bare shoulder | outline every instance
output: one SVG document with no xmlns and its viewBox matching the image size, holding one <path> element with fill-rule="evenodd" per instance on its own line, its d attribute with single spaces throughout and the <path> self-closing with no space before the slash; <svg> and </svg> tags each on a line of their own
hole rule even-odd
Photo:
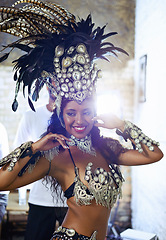
<svg viewBox="0 0 166 240">
<path fill-rule="evenodd" d="M 56 178 L 60 171 L 60 173 L 63 173 L 68 172 L 68 168 L 69 170 L 72 165 L 73 168 L 72 162 L 69 155 L 68 150 L 63 150 L 58 153 L 60 154 L 55 155 L 50 164 L 51 164 L 51 167 L 49 175 L 51 175 L 51 176 Z"/>
</svg>

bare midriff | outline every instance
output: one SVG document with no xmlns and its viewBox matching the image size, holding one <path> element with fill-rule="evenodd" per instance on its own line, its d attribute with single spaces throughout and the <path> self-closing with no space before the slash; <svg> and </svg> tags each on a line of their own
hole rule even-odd
<svg viewBox="0 0 166 240">
<path fill-rule="evenodd" d="M 96 204 L 95 200 L 93 200 L 91 205 L 86 206 L 88 205 L 78 206 L 75 201 L 73 197 L 69 199 L 67 203 L 68 203 L 69 209 L 62 225 L 63 227 L 70 228 L 74 229 L 77 233 L 90 237 L 94 231 L 97 231 L 97 240 L 104 240 L 106 235 L 107 229 L 108 220 L 110 213 L 110 209 L 107 208 L 100 205 L 96 205 Z"/>
</svg>

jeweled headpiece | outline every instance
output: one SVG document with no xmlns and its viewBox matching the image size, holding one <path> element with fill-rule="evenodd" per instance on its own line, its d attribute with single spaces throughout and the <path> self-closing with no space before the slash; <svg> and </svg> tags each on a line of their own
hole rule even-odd
<svg viewBox="0 0 166 240">
<path fill-rule="evenodd" d="M 86 47 L 83 43 L 79 43 L 76 47 L 72 46 L 65 50 L 62 46 L 58 45 L 55 49 L 54 66 L 54 72 L 50 73 L 44 70 L 41 75 L 43 79 L 52 78 L 52 84 L 46 82 L 52 90 L 52 94 L 56 97 L 56 101 L 58 116 L 60 112 L 61 101 L 63 97 L 69 100 L 74 100 L 79 103 L 83 102 L 86 98 L 91 96 L 94 93 L 96 81 L 99 76 L 100 70 L 97 70 L 95 64 L 91 65 L 90 57 L 87 51 Z M 61 59 L 62 55 L 64 57 Z"/>
<path fill-rule="evenodd" d="M 117 33 L 113 32 L 104 35 L 105 26 L 101 28 L 99 27 L 95 28 L 90 15 L 84 20 L 76 21 L 75 16 L 70 13 L 62 7 L 54 3 L 50 3 L 33 0 L 20 0 L 10 7 L 0 7 L 0 31 L 15 35 L 21 39 L 4 47 L 2 51 L 8 48 L 12 50 L 0 58 L 0 62 L 6 60 L 13 49 L 17 48 L 27 52 L 19 58 L 13 61 L 15 70 L 14 79 L 16 83 L 15 97 L 12 108 L 15 112 L 18 106 L 17 97 L 20 87 L 21 81 L 23 84 L 23 92 L 28 86 L 28 98 L 31 108 L 34 109 L 31 99 L 37 101 L 41 89 L 45 83 L 56 98 L 57 111 L 60 112 L 62 98 L 76 101 L 80 103 L 95 92 L 96 81 L 100 76 L 100 70 L 98 70 L 93 62 L 94 59 L 102 58 L 108 60 L 104 55 L 108 53 L 117 56 L 115 52 L 122 52 L 127 54 L 123 49 L 116 47 L 111 42 L 102 42 L 107 38 Z M 14 6 L 21 3 L 29 3 L 20 8 Z"/>
</svg>

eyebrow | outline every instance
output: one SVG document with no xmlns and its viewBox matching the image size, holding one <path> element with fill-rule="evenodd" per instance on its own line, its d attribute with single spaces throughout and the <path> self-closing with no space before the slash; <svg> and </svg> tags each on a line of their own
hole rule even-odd
<svg viewBox="0 0 166 240">
<path fill-rule="evenodd" d="M 70 108 L 71 109 L 66 109 L 66 111 L 77 111 L 77 110 Z M 91 108 L 86 108 L 81 111 L 93 110 Z"/>
<path fill-rule="evenodd" d="M 74 109 L 66 109 L 66 111 L 77 111 Z"/>
</svg>

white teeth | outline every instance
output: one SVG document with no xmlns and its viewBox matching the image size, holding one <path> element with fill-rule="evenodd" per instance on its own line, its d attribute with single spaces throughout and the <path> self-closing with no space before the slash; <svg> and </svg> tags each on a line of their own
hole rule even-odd
<svg viewBox="0 0 166 240">
<path fill-rule="evenodd" d="M 75 129 L 80 130 L 84 130 L 86 128 L 84 127 L 75 127 Z"/>
</svg>

